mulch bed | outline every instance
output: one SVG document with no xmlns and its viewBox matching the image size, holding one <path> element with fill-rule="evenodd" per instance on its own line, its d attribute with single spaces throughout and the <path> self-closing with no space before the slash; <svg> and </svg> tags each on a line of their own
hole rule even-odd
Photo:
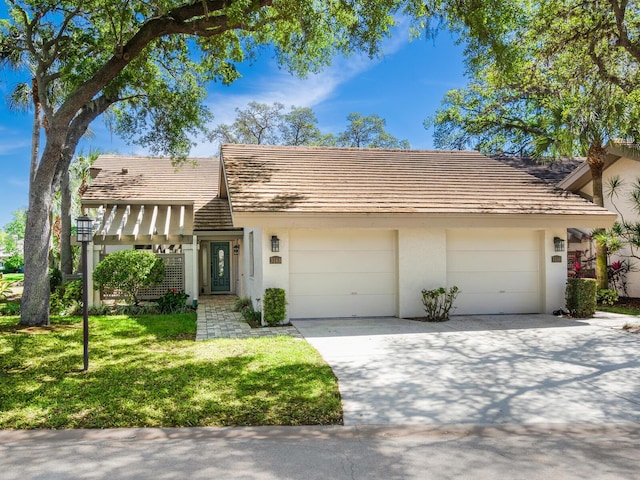
<svg viewBox="0 0 640 480">
<path fill-rule="evenodd" d="M 632 297 L 619 297 L 618 301 L 616 304 L 616 306 L 632 309 L 639 310 L 640 312 L 640 298 Z"/>
</svg>

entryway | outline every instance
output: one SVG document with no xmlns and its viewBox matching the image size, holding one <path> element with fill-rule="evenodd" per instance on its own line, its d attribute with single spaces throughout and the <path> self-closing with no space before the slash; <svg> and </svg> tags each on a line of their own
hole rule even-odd
<svg viewBox="0 0 640 480">
<path fill-rule="evenodd" d="M 201 296 L 197 308 L 197 341 L 221 338 L 246 338 L 285 335 L 300 338 L 301 336 L 294 326 L 255 328 L 251 328 L 239 312 L 232 310 L 238 297 L 234 295 L 223 295 Z"/>
<path fill-rule="evenodd" d="M 229 253 L 230 251 L 229 242 L 211 242 L 210 246 L 211 256 L 211 293 L 222 293 L 231 291 L 231 263 Z"/>
</svg>

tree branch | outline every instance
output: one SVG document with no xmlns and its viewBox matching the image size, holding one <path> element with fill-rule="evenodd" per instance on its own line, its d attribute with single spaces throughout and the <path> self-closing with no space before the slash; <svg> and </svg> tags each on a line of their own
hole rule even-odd
<svg viewBox="0 0 640 480">
<path fill-rule="evenodd" d="M 109 99 L 105 96 L 101 96 L 93 101 L 83 108 L 73 120 L 68 130 L 61 156 L 61 160 L 57 165 L 56 171 L 53 184 L 56 191 L 59 187 L 61 178 L 63 173 L 68 170 L 76 148 L 80 140 L 85 134 L 92 121 L 102 114 L 113 104 L 119 99 Z"/>
<path fill-rule="evenodd" d="M 252 30 L 258 26 L 231 24 L 226 16 L 222 14 L 228 7 L 228 3 L 223 0 L 201 0 L 188 5 L 178 7 L 161 16 L 149 19 L 128 42 L 70 97 L 65 101 L 56 114 L 56 119 L 64 123 L 68 123 L 79 109 L 94 97 L 103 87 L 107 85 L 136 57 L 154 40 L 163 36 L 181 34 L 187 34 L 202 37 L 211 37 L 232 29 Z M 260 0 L 257 4 L 251 5 L 245 13 L 256 12 L 272 4 L 272 0 Z M 218 16 L 210 12 L 219 12 Z"/>
<path fill-rule="evenodd" d="M 608 0 L 612 8 L 615 16 L 617 29 L 619 38 L 618 43 L 638 61 L 640 61 L 640 48 L 630 40 L 627 29 L 625 25 L 626 12 L 627 4 L 627 0 L 620 0 L 620 3 L 616 0 Z"/>
</svg>

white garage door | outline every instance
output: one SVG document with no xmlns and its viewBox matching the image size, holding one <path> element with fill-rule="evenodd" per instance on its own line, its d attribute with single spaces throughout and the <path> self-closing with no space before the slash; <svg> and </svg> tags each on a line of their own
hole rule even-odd
<svg viewBox="0 0 640 480">
<path fill-rule="evenodd" d="M 396 311 L 395 276 L 395 236 L 393 231 L 377 231 L 360 230 L 356 231 L 334 230 L 297 230 L 290 232 L 290 286 L 288 311 L 291 318 L 355 317 L 372 316 L 394 316 Z"/>
<path fill-rule="evenodd" d="M 540 288 L 539 284 L 540 244 L 538 232 L 526 230 L 448 230 L 447 235 L 447 278 L 449 286 L 456 285 L 460 288 L 460 293 L 454 305 L 458 307 L 453 314 L 538 313 L 540 309 Z"/>
</svg>

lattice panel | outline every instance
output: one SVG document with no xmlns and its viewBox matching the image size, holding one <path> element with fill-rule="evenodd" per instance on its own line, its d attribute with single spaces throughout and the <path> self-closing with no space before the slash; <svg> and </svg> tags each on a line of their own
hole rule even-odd
<svg viewBox="0 0 640 480">
<path fill-rule="evenodd" d="M 165 294 L 168 290 L 173 289 L 180 291 L 185 291 L 185 263 L 183 254 L 157 254 L 163 261 L 165 265 L 165 276 L 163 282 L 158 285 L 143 288 L 139 293 L 138 298 L 144 300 L 156 299 Z M 117 291 L 102 291 L 102 299 L 118 299 L 123 298 L 122 292 Z"/>
</svg>

